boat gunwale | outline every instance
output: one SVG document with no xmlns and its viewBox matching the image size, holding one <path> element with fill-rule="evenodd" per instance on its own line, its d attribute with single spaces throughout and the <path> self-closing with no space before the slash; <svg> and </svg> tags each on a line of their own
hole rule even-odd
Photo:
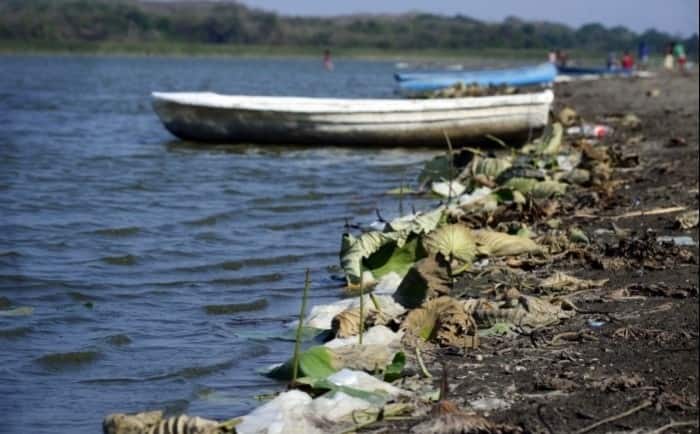
<svg viewBox="0 0 700 434">
<path fill-rule="evenodd" d="M 555 96 L 551 89 L 546 89 L 541 92 L 523 94 L 457 98 L 423 99 L 350 99 L 295 97 L 291 96 L 276 97 L 272 96 L 225 95 L 211 92 L 153 92 L 154 103 L 164 102 L 185 107 L 214 109 L 256 113 L 307 115 L 372 114 L 448 112 L 458 110 L 467 110 L 490 109 L 499 107 L 534 106 L 551 104 Z M 352 104 L 356 102 L 367 105 L 380 105 L 389 103 L 390 107 L 370 107 L 352 108 L 339 106 L 329 107 L 303 107 L 289 108 L 261 107 L 237 105 L 229 105 L 205 103 L 201 101 L 185 101 L 181 98 L 194 95 L 222 97 L 229 99 L 240 98 L 256 99 L 265 101 L 284 100 L 288 102 L 306 103 Z"/>
</svg>

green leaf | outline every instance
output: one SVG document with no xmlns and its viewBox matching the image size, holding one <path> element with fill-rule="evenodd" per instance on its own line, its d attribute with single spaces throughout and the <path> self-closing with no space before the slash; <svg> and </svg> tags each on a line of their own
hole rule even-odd
<svg viewBox="0 0 700 434">
<path fill-rule="evenodd" d="M 316 346 L 307 350 L 299 355 L 299 369 L 298 374 L 299 376 L 315 378 L 325 378 L 339 370 L 335 366 L 334 354 L 331 349 L 323 346 Z M 292 376 L 293 360 L 291 359 L 282 365 L 275 368 L 266 374 L 270 377 L 279 380 L 291 380 Z"/>
<path fill-rule="evenodd" d="M 482 174 L 494 179 L 502 172 L 512 166 L 512 164 L 508 158 L 480 158 L 476 157 L 473 161 L 472 166 L 472 174 Z"/>
<path fill-rule="evenodd" d="M 405 244 L 400 248 L 393 242 L 386 244 L 367 258 L 363 260 L 363 265 L 370 270 L 375 278 L 379 278 L 391 272 L 395 272 L 400 276 L 404 276 L 417 260 L 425 256 L 425 253 L 419 247 L 418 236 L 411 236 Z"/>
<path fill-rule="evenodd" d="M 498 203 L 503 203 L 512 202 L 514 198 L 514 190 L 509 188 L 500 188 L 494 191 L 490 194 L 498 199 Z"/>
<path fill-rule="evenodd" d="M 471 263 L 476 255 L 476 246 L 471 231 L 466 226 L 459 224 L 444 225 L 429 233 L 423 240 L 423 244 L 427 252 L 432 255 L 439 253 L 446 259 L 455 259 L 467 263 Z"/>
<path fill-rule="evenodd" d="M 341 246 L 340 258 L 342 267 L 346 275 L 348 282 L 352 284 L 359 284 L 361 281 L 362 271 L 362 262 L 364 258 L 368 258 L 386 244 L 394 242 L 399 235 L 395 233 L 384 233 L 376 231 L 363 233 L 360 237 L 356 238 L 349 234 L 344 234 Z"/>
<path fill-rule="evenodd" d="M 449 159 L 445 155 L 440 155 L 425 163 L 425 165 L 418 177 L 418 182 L 422 185 L 434 181 L 439 181 L 445 179 L 449 179 L 451 172 Z"/>
<path fill-rule="evenodd" d="M 415 245 L 410 245 L 409 241 L 419 234 L 426 233 L 434 229 L 442 219 L 444 206 L 427 213 L 421 214 L 412 218 L 400 218 L 393 221 L 388 225 L 388 231 L 383 232 L 375 231 L 365 233 L 356 238 L 349 234 L 344 234 L 341 244 L 340 261 L 349 284 L 354 285 L 360 284 L 363 270 L 371 270 L 375 279 L 394 270 L 402 277 L 415 261 L 426 255 Z"/>
<path fill-rule="evenodd" d="M 563 126 L 559 123 L 554 123 L 548 131 L 546 131 L 538 147 L 538 152 L 542 154 L 550 155 L 557 154 L 561 146 L 562 141 L 563 137 Z"/>
<path fill-rule="evenodd" d="M 384 381 L 391 382 L 401 377 L 401 374 L 406 363 L 406 355 L 402 352 L 397 352 L 394 357 L 391 364 L 387 366 L 384 372 Z"/>
</svg>

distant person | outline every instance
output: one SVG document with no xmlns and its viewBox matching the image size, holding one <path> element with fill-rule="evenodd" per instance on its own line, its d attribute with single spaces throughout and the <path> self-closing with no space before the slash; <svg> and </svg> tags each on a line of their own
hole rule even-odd
<svg viewBox="0 0 700 434">
<path fill-rule="evenodd" d="M 548 62 L 552 64 L 556 64 L 557 62 L 557 56 L 556 52 L 552 51 L 551 50 L 548 54 Z"/>
<path fill-rule="evenodd" d="M 664 67 L 665 69 L 670 71 L 674 69 L 674 60 L 673 51 L 674 45 L 675 44 L 671 43 L 667 46 L 664 59 Z"/>
<path fill-rule="evenodd" d="M 608 70 L 612 70 L 616 68 L 617 66 L 617 62 L 616 58 L 615 53 L 611 51 L 611 52 L 608 53 L 606 61 L 606 67 Z"/>
<path fill-rule="evenodd" d="M 634 68 L 635 62 L 633 57 L 628 50 L 626 50 L 623 55 L 622 59 L 621 60 L 621 64 L 622 68 L 628 71 L 630 71 Z"/>
<path fill-rule="evenodd" d="M 685 72 L 686 59 L 686 55 L 685 50 L 683 43 L 679 41 L 674 44 L 673 50 L 673 54 L 675 58 L 675 61 L 678 67 L 679 71 Z"/>
<path fill-rule="evenodd" d="M 330 50 L 326 49 L 324 52 L 323 59 L 323 67 L 328 71 L 332 71 L 334 68 L 333 62 L 332 62 Z"/>
<path fill-rule="evenodd" d="M 640 66 L 645 68 L 647 66 L 649 57 L 649 48 L 646 42 L 647 41 L 642 41 L 639 43 L 638 50 L 638 58 Z"/>
<path fill-rule="evenodd" d="M 557 65 L 561 67 L 566 67 L 568 63 L 568 57 L 566 53 L 564 51 L 560 50 L 556 50 L 555 55 L 556 53 Z"/>
</svg>

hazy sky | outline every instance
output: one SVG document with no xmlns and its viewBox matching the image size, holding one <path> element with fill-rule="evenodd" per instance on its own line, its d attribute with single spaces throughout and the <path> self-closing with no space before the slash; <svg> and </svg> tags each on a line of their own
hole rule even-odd
<svg viewBox="0 0 700 434">
<path fill-rule="evenodd" d="M 240 0 L 240 2 L 251 6 L 279 12 L 288 15 L 331 15 L 357 13 L 398 13 L 412 11 L 422 11 L 450 15 L 461 14 L 488 21 L 499 21 L 508 16 L 515 16 L 530 20 L 543 20 L 559 22 L 576 27 L 589 22 L 600 22 L 607 26 L 623 25 L 635 31 L 640 32 L 652 27 L 673 34 L 679 34 L 686 36 L 698 31 L 698 0 L 445 0 L 422 1 L 416 0 L 352 0 L 348 1 L 294 0 Z"/>
</svg>

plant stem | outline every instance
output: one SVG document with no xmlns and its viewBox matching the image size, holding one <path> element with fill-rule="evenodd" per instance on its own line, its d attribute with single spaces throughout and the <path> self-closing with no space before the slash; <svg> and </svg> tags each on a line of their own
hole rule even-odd
<svg viewBox="0 0 700 434">
<path fill-rule="evenodd" d="M 360 315 L 359 322 L 359 333 L 358 342 L 361 346 L 363 342 L 364 322 L 364 291 L 365 283 L 363 278 L 361 278 L 360 283 L 360 308 L 359 317 Z"/>
<path fill-rule="evenodd" d="M 444 137 L 445 137 L 448 148 L 448 155 L 449 173 L 448 196 L 447 205 L 451 202 L 452 198 L 452 194 L 454 175 L 454 169 L 453 150 L 450 138 L 445 130 L 443 130 Z"/>
<path fill-rule="evenodd" d="M 305 275 L 305 281 L 304 290 L 303 290 L 301 307 L 299 317 L 299 321 L 296 333 L 293 360 L 292 385 L 296 382 L 298 373 L 299 357 L 302 335 L 304 316 L 306 309 L 307 300 L 309 287 L 310 287 L 310 271 L 307 267 Z"/>
<path fill-rule="evenodd" d="M 399 193 L 399 217 L 403 217 L 403 205 L 404 187 L 405 173 L 405 169 L 402 174 Z"/>
<path fill-rule="evenodd" d="M 381 306 L 374 293 L 373 292 L 369 294 L 369 296 L 374 306 L 375 310 L 381 312 Z"/>
<path fill-rule="evenodd" d="M 422 374 L 427 378 L 432 378 L 432 376 L 428 370 L 427 369 L 423 361 L 421 355 L 420 350 L 417 346 L 416 349 L 416 357 Z"/>
</svg>

